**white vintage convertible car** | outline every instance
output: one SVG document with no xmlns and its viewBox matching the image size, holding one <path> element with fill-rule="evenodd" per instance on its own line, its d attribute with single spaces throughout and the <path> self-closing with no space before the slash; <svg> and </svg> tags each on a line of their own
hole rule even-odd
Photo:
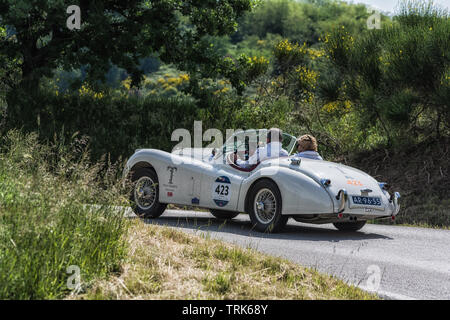
<svg viewBox="0 0 450 320">
<path fill-rule="evenodd" d="M 283 148 L 289 152 L 290 156 L 265 160 L 246 169 L 242 169 L 234 163 L 234 153 L 245 160 L 264 144 L 264 139 L 259 140 L 260 134 L 268 130 L 250 130 L 237 132 L 218 149 L 182 149 L 171 153 L 152 149 L 138 149 L 127 162 L 125 173 L 132 182 L 131 199 L 134 211 L 139 216 L 145 218 L 156 218 L 162 214 L 168 204 L 206 208 L 218 219 L 232 219 L 242 212 L 248 213 L 254 228 L 262 232 L 276 232 L 282 230 L 290 216 L 298 222 L 317 224 L 333 223 L 337 229 L 345 231 L 356 231 L 362 228 L 368 220 L 388 218 L 394 219 L 399 211 L 399 193 L 389 194 L 385 183 L 379 183 L 372 177 L 357 169 L 337 163 L 299 158 L 292 155 L 296 145 L 295 137 L 283 133 Z M 251 141 L 256 136 L 258 141 Z"/>
</svg>

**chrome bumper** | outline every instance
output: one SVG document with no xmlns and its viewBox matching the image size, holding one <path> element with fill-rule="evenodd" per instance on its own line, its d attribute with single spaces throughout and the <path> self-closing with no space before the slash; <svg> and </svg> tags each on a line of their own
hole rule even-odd
<svg viewBox="0 0 450 320">
<path fill-rule="evenodd" d="M 346 204 L 348 199 L 348 194 L 346 190 L 345 189 L 341 189 L 338 193 L 336 197 L 336 198 L 339 202 L 339 205 L 337 214 L 340 214 L 344 212 L 346 208 Z M 392 205 L 393 203 L 393 208 L 391 216 L 395 216 L 399 213 L 400 207 L 399 200 L 401 197 L 400 192 L 396 192 L 391 196 L 390 201 Z"/>
<path fill-rule="evenodd" d="M 395 216 L 397 215 L 400 209 L 399 198 L 400 200 L 401 196 L 399 192 L 395 192 L 391 197 L 391 202 L 392 202 L 394 206 L 394 210 L 392 215 Z"/>
<path fill-rule="evenodd" d="M 337 213 L 340 214 L 344 212 L 345 211 L 345 207 L 348 197 L 347 191 L 345 189 L 341 189 L 338 193 L 336 197 L 336 198 L 339 202 L 339 206 L 338 211 Z"/>
</svg>

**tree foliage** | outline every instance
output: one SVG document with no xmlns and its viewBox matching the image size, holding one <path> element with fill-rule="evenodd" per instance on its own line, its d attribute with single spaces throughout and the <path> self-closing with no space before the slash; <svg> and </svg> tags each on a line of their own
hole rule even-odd
<svg viewBox="0 0 450 320">
<path fill-rule="evenodd" d="M 13 31 L 0 47 L 0 58 L 13 65 L 2 74 L 2 81 L 14 84 L 11 71 L 19 70 L 19 87 L 22 91 L 13 93 L 8 102 L 15 106 L 10 112 L 10 116 L 14 115 L 22 117 L 29 111 L 21 109 L 28 104 L 25 100 L 16 101 L 18 96 L 31 96 L 38 88 L 39 80 L 44 76 L 50 77 L 56 68 L 61 67 L 66 70 L 77 69 L 85 65 L 88 81 L 94 83 L 98 80 L 103 80 L 112 64 L 124 69 L 130 74 L 134 84 L 138 84 L 142 78 L 143 70 L 139 67 L 141 59 L 157 53 L 163 63 L 176 63 L 181 69 L 204 72 L 210 75 L 220 58 L 209 49 L 209 43 L 203 40 L 206 35 L 221 36 L 235 32 L 237 19 L 252 7 L 252 0 L 204 0 L 200 1 L 168 0 L 157 0 L 153 1 L 141 0 L 122 1 L 118 0 L 78 0 L 74 1 L 52 0 L 47 1 L 33 0 L 0 0 L 0 18 L 2 29 L 6 26 Z M 68 16 L 66 12 L 68 5 L 78 5 L 81 9 L 81 29 L 71 31 L 65 26 Z"/>
<path fill-rule="evenodd" d="M 348 29 L 357 32 L 361 31 L 366 28 L 366 22 L 369 15 L 364 5 L 352 5 L 339 1 L 323 0 L 319 1 L 315 0 L 303 1 L 285 0 L 262 1 L 252 12 L 246 14 L 240 21 L 238 32 L 232 37 L 236 42 L 244 39 L 249 36 L 255 35 L 262 39 L 266 38 L 269 34 L 277 34 L 294 42 L 302 43 L 306 42 L 308 45 L 317 44 L 321 35 L 330 30 L 337 25 L 344 25 Z"/>
<path fill-rule="evenodd" d="M 225 35 L 233 32 L 236 27 L 236 19 L 251 8 L 251 0 L 195 1 L 170 1 L 166 0 L 148 1 L 137 0 L 129 1 L 90 1 L 83 0 L 70 2 L 80 6 L 82 14 L 81 31 L 70 31 L 66 26 L 68 2 L 55 0 L 51 1 L 25 0 L 21 1 L 3 0 L 0 3 L 0 15 L 2 23 L 14 29 L 14 38 L 3 43 L 1 51 L 9 57 L 19 59 L 23 77 L 37 77 L 41 75 L 50 75 L 53 69 L 60 65 L 70 68 L 78 68 L 83 65 L 89 65 L 89 75 L 97 79 L 101 78 L 108 70 L 111 62 L 125 69 L 136 78 L 142 74 L 138 71 L 139 59 L 157 51 L 164 63 L 198 63 L 205 59 L 201 38 L 206 35 Z"/>
<path fill-rule="evenodd" d="M 435 133 L 439 136 L 443 129 L 448 131 L 450 122 L 450 99 L 449 75 L 450 61 L 450 25 L 448 12 L 435 7 L 430 2 L 416 1 L 405 1 L 401 3 L 400 10 L 393 23 L 379 30 L 369 30 L 361 34 L 353 34 L 342 28 L 336 30 L 328 35 L 325 41 L 326 50 L 330 57 L 333 67 L 341 76 L 335 83 L 335 90 L 325 92 L 325 100 L 350 100 L 358 110 L 363 124 L 367 127 L 377 122 L 381 123 L 390 139 L 395 135 L 404 137 Z"/>
</svg>

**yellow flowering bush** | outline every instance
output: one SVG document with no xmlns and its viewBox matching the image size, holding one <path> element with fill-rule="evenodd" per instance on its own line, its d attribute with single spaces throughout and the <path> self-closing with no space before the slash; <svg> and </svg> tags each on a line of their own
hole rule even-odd
<svg viewBox="0 0 450 320">
<path fill-rule="evenodd" d="M 330 102 L 324 105 L 322 109 L 324 111 L 328 113 L 334 113 L 339 111 L 342 112 L 347 113 L 351 111 L 352 110 L 352 106 L 351 101 L 347 100 L 343 101 L 336 101 Z"/>
<path fill-rule="evenodd" d="M 259 57 L 253 56 L 255 57 L 248 57 L 245 66 L 246 71 L 246 75 L 248 79 L 254 79 L 263 74 L 268 70 L 269 62 L 265 57 Z"/>
<path fill-rule="evenodd" d="M 125 79 L 123 82 L 122 80 L 122 85 L 126 90 L 130 90 L 131 89 L 131 85 L 132 81 L 131 78 L 129 78 Z"/>
<path fill-rule="evenodd" d="M 262 56 L 258 57 L 256 56 L 250 57 L 242 53 L 236 60 L 230 57 L 226 57 L 222 60 L 220 65 L 217 70 L 221 73 L 223 77 L 229 80 L 231 85 L 237 90 L 238 94 L 242 94 L 246 87 L 254 81 L 265 74 L 266 74 L 269 68 L 269 62 L 266 58 Z"/>
<path fill-rule="evenodd" d="M 309 52 L 305 43 L 302 45 L 292 43 L 286 39 L 281 41 L 275 46 L 274 51 L 274 56 L 279 67 L 285 70 L 292 66 L 303 64 L 305 62 Z"/>
<path fill-rule="evenodd" d="M 308 51 L 309 55 L 312 60 L 316 60 L 317 59 L 326 56 L 326 54 L 324 50 L 319 50 L 310 48 Z"/>
<path fill-rule="evenodd" d="M 221 95 L 229 92 L 230 90 L 230 88 L 228 87 L 224 87 L 222 88 L 217 90 L 212 93 L 217 96 L 217 95 Z"/>
<path fill-rule="evenodd" d="M 303 100 L 308 103 L 313 103 L 315 95 L 314 96 L 314 91 L 316 88 L 318 75 L 315 71 L 303 66 L 301 66 L 297 68 L 296 67 L 295 71 L 297 79 L 297 84 L 298 88 L 302 91 Z"/>
<path fill-rule="evenodd" d="M 325 45 L 325 52 L 332 58 L 336 60 L 342 59 L 353 47 L 355 43 L 354 37 L 342 27 L 336 30 L 332 33 L 327 33 L 324 39 L 321 39 Z"/>
<path fill-rule="evenodd" d="M 79 95 L 82 96 L 89 96 L 94 98 L 95 99 L 103 99 L 105 96 L 103 92 L 96 92 L 87 84 L 83 84 L 81 88 L 79 90 Z"/>
<path fill-rule="evenodd" d="M 172 96 L 176 95 L 189 83 L 190 79 L 189 74 L 181 74 L 175 75 L 167 73 L 157 78 L 146 78 L 144 82 L 144 88 L 148 90 L 148 94 L 154 95 L 157 94 L 161 94 L 165 96 Z"/>
<path fill-rule="evenodd" d="M 318 76 L 317 72 L 306 67 L 302 66 L 299 67 L 294 71 L 298 74 L 299 85 L 304 88 L 315 89 L 316 87 Z"/>
</svg>

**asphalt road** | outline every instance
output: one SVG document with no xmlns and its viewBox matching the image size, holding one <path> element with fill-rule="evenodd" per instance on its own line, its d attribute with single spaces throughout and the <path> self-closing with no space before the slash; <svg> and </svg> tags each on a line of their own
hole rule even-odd
<svg viewBox="0 0 450 320">
<path fill-rule="evenodd" d="M 147 223 L 170 226 L 191 233 L 207 233 L 212 237 L 244 247 L 249 247 L 268 254 L 285 258 L 291 261 L 337 277 L 369 291 L 376 291 L 382 298 L 395 299 L 441 299 L 450 300 L 450 231 L 421 228 L 375 225 L 366 225 L 360 232 L 338 232 L 331 224 L 321 226 L 298 223 L 290 219 L 284 232 L 276 234 L 262 234 L 252 230 L 248 216 L 240 215 L 233 220 L 225 223 L 218 221 L 206 212 L 167 210 L 159 219 L 146 221 Z"/>
</svg>

